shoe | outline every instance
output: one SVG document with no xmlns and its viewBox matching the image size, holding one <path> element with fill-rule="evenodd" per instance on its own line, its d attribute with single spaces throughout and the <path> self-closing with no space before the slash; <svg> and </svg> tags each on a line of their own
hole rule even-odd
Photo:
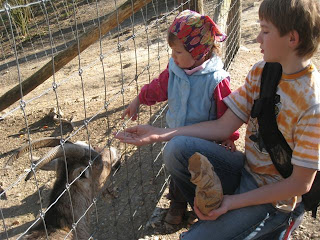
<svg viewBox="0 0 320 240">
<path fill-rule="evenodd" d="M 286 231 L 285 236 L 283 238 L 284 240 L 288 240 L 292 239 L 290 237 L 292 233 L 295 229 L 299 227 L 299 226 L 302 222 L 304 217 L 304 213 L 303 212 L 300 216 L 293 220 L 291 222 L 289 226 Z"/>
<path fill-rule="evenodd" d="M 182 221 L 187 208 L 187 203 L 179 203 L 173 202 L 171 201 L 169 209 L 165 217 L 164 221 L 167 223 L 172 225 L 176 225 L 181 224 Z"/>
</svg>

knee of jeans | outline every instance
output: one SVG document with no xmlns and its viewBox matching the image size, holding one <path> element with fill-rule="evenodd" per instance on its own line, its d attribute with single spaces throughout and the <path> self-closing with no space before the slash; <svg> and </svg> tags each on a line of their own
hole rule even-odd
<svg viewBox="0 0 320 240">
<path fill-rule="evenodd" d="M 166 145 L 163 151 L 164 162 L 166 166 L 166 167 L 170 172 L 170 168 L 174 168 L 175 162 L 176 159 L 180 156 L 183 151 L 185 145 L 184 143 L 185 137 L 183 136 L 179 136 L 172 138 Z"/>
<path fill-rule="evenodd" d="M 174 157 L 177 153 L 180 153 L 183 149 L 184 141 L 185 137 L 183 136 L 178 136 L 173 138 L 166 144 L 166 145 L 163 151 L 163 154 L 165 159 Z"/>
</svg>

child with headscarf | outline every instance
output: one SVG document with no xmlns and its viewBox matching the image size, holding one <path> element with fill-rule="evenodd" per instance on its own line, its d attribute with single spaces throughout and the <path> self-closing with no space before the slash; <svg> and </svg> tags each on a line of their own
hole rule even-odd
<svg viewBox="0 0 320 240">
<path fill-rule="evenodd" d="M 172 50 L 172 56 L 167 67 L 159 76 L 150 83 L 145 85 L 141 90 L 139 94 L 129 105 L 122 115 L 122 117 L 128 115 L 132 120 L 136 120 L 138 109 L 140 104 L 144 104 L 149 106 L 164 101 L 168 101 L 168 110 L 166 114 L 166 123 L 169 128 L 173 128 L 211 120 L 219 118 L 223 115 L 227 108 L 222 99 L 231 93 L 229 86 L 230 76 L 223 68 L 223 64 L 221 60 L 217 55 L 218 49 L 215 42 L 221 42 L 226 39 L 226 35 L 220 31 L 218 27 L 211 18 L 190 10 L 185 10 L 178 14 L 168 30 L 168 43 Z M 171 201 L 165 220 L 168 224 L 180 224 L 187 209 L 187 202 L 182 194 L 171 178 L 168 197 Z M 235 150 L 234 141 L 239 138 L 239 133 L 235 132 L 228 139 L 220 144 L 234 152 Z"/>
</svg>

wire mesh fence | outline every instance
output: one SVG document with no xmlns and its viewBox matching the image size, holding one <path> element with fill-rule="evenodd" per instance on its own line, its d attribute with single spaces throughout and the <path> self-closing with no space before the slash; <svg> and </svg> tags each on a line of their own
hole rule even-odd
<svg viewBox="0 0 320 240">
<path fill-rule="evenodd" d="M 142 86 L 156 77 L 166 68 L 170 55 L 170 49 L 166 39 L 168 27 L 180 10 L 192 7 L 195 1 L 153 0 L 82 0 L 44 0 L 38 1 L 22 0 L 0 1 L 0 80 L 0 127 L 1 133 L 0 162 L 1 166 L 0 195 L 0 239 L 22 239 L 32 232 L 37 232 L 37 239 L 140 239 L 148 234 L 161 214 L 154 210 L 167 208 L 167 203 L 162 200 L 169 178 L 163 165 L 161 151 L 165 145 L 159 143 L 139 148 L 117 142 L 112 134 L 136 123 L 146 123 L 165 128 L 166 103 L 160 103 L 150 107 L 142 106 L 136 122 L 121 119 L 122 112 L 139 92 Z M 239 47 L 241 0 L 204 0 L 204 13 L 212 17 L 228 35 L 228 40 L 221 45 L 221 53 L 227 70 Z M 57 161 L 50 160 L 51 167 L 43 167 L 41 162 L 48 159 L 44 156 L 53 147 L 53 143 L 41 146 L 32 142 L 43 137 L 55 137 L 55 144 L 61 151 Z M 114 166 L 107 175 L 95 169 L 101 162 L 100 155 L 107 154 L 112 159 L 112 146 L 117 149 L 121 165 Z M 83 161 L 74 161 L 67 153 L 71 143 L 84 140 L 87 144 L 85 155 L 78 155 Z M 24 154 L 11 158 L 24 143 Z M 77 154 L 83 150 L 76 149 Z M 57 233 L 56 228 L 62 229 Z"/>
</svg>

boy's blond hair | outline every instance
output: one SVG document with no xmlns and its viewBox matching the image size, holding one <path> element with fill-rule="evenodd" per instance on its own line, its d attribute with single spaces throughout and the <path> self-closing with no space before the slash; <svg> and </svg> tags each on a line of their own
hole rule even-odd
<svg viewBox="0 0 320 240">
<path fill-rule="evenodd" d="M 261 4 L 259 10 L 259 19 L 268 21 L 272 23 L 278 30 L 281 37 L 294 30 L 298 32 L 300 41 L 299 46 L 295 49 L 298 56 L 303 57 L 311 57 L 317 51 L 320 40 L 320 5 L 319 0 L 264 0 Z"/>
</svg>

